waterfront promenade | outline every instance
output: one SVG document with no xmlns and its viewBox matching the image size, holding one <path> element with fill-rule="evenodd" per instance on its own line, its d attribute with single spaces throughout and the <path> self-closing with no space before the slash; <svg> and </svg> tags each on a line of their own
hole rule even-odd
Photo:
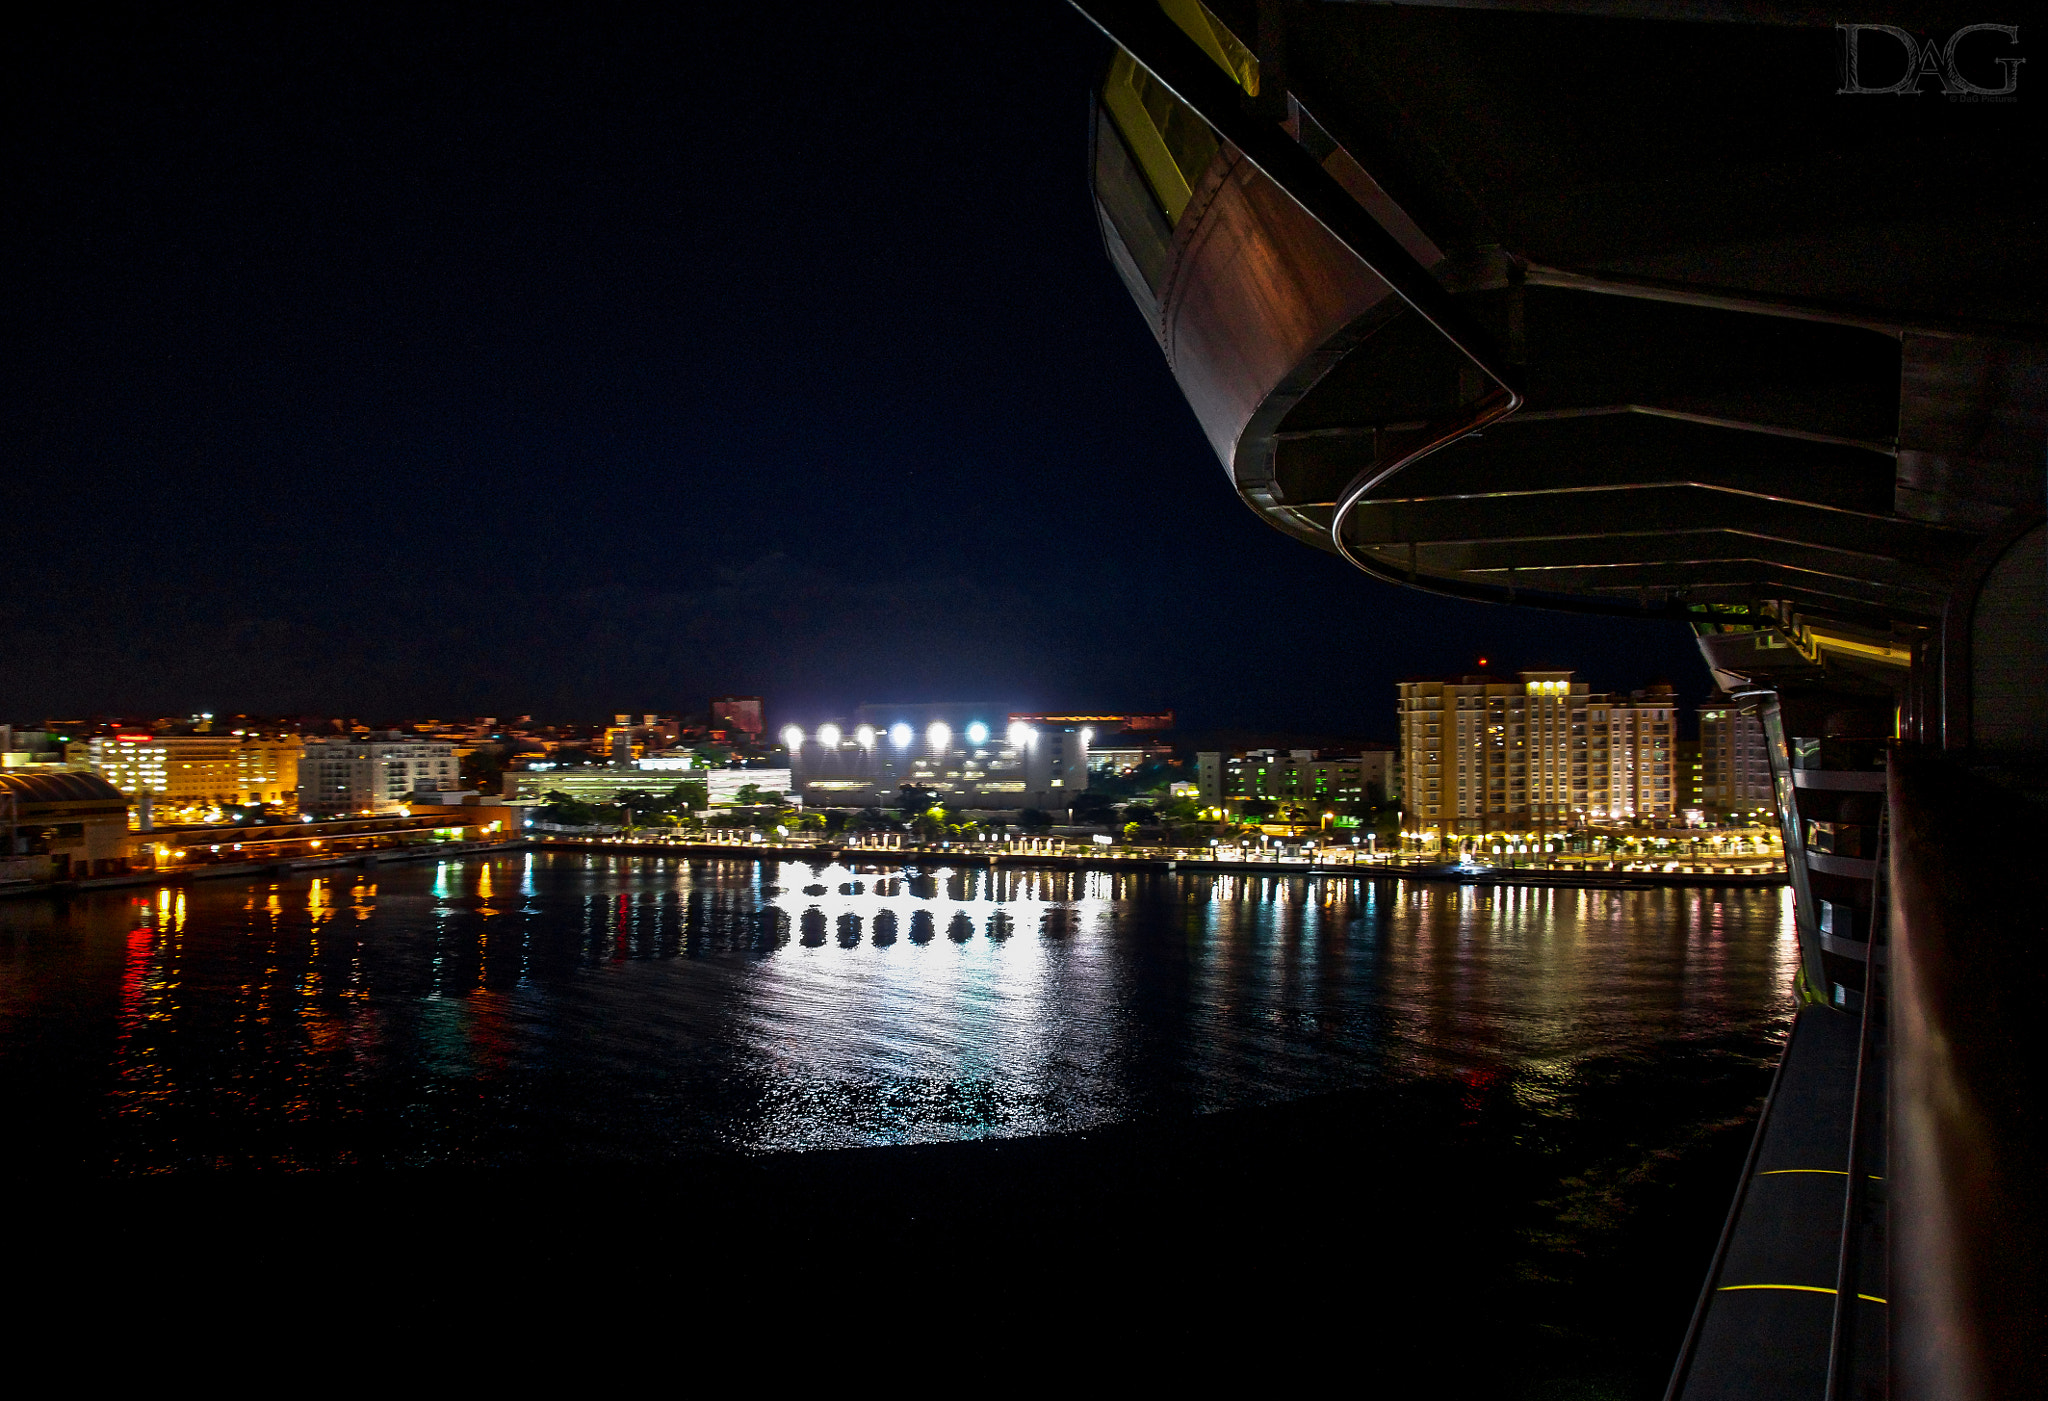
<svg viewBox="0 0 2048 1401">
<path fill-rule="evenodd" d="M 1495 865 L 1450 863 L 1433 853 L 1369 853 L 1341 847 L 1310 849 L 1306 854 L 1126 845 L 1092 846 L 1042 838 L 995 842 L 947 842 L 924 845 L 875 845 L 800 838 L 749 840 L 755 833 L 677 838 L 645 835 L 577 836 L 554 833 L 482 841 L 414 843 L 320 857 L 212 862 L 170 869 L 144 869 L 81 881 L 0 885 L 0 897 L 293 873 L 403 861 L 458 858 L 532 849 L 756 860 L 816 860 L 887 865 L 942 863 L 1077 870 L 1222 872 L 1246 874 L 1395 878 L 1468 884 L 1629 888 L 1669 886 L 1779 886 L 1787 880 L 1782 864 L 1774 858 L 1642 860 L 1566 855 L 1522 856 Z"/>
<path fill-rule="evenodd" d="M 487 855 L 529 848 L 531 841 L 518 837 L 472 841 L 415 843 L 370 848 L 332 855 L 278 859 L 219 860 L 161 868 L 141 868 L 114 875 L 67 881 L 24 881 L 0 884 L 0 897 L 75 892 L 147 885 L 175 885 L 189 882 L 257 875 L 284 875 L 335 868 L 373 866 L 383 863 Z"/>
<path fill-rule="evenodd" d="M 924 845 L 886 845 L 799 838 L 751 840 L 755 834 L 740 833 L 728 838 L 627 835 L 588 837 L 548 834 L 528 838 L 535 847 L 599 852 L 901 865 L 939 862 L 996 866 L 1167 872 L 1206 871 L 1251 874 L 1397 878 L 1475 884 L 1623 887 L 1678 886 L 1779 886 L 1787 880 L 1782 862 L 1775 858 L 1646 860 L 1560 855 L 1524 856 L 1498 865 L 1450 863 L 1435 853 L 1371 853 L 1329 846 L 1298 855 L 1230 849 L 1111 845 L 1087 846 L 1044 838 L 989 842 L 949 842 Z"/>
</svg>

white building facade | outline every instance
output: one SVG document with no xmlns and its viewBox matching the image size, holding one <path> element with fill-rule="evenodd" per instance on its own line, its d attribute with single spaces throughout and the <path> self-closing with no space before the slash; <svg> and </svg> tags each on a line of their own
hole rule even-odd
<svg viewBox="0 0 2048 1401">
<path fill-rule="evenodd" d="M 235 804 L 289 805 L 297 796 L 297 767 L 302 745 L 299 738 L 235 734 L 161 735 L 146 733 L 119 733 L 68 743 L 65 753 L 72 765 L 91 769 L 130 797 L 149 796 L 159 817 L 183 811 L 193 816 L 206 809 Z"/>
<path fill-rule="evenodd" d="M 307 740 L 299 766 L 298 795 L 301 815 L 336 817 L 360 814 L 400 815 L 408 811 L 408 801 L 413 791 L 447 791 L 461 788 L 458 763 L 453 744 L 396 737 L 383 739 Z"/>
</svg>

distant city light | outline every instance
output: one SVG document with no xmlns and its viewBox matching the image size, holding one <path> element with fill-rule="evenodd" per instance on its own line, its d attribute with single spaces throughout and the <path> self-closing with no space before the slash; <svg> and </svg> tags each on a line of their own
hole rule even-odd
<svg viewBox="0 0 2048 1401">
<path fill-rule="evenodd" d="M 1031 727 L 1022 722 L 1013 722 L 1008 726 L 1007 735 L 1008 743 L 1014 748 L 1023 748 L 1028 746 L 1034 737 Z"/>
<path fill-rule="evenodd" d="M 856 742 L 860 747 L 870 749 L 874 747 L 877 737 L 875 729 L 871 725 L 862 724 L 856 728 L 854 735 Z"/>
<path fill-rule="evenodd" d="M 785 746 L 792 751 L 800 749 L 804 742 L 805 736 L 802 728 L 790 724 L 781 731 L 781 737 Z"/>
<path fill-rule="evenodd" d="M 966 730 L 966 737 L 971 744 L 978 745 L 986 744 L 990 733 L 987 725 L 979 721 L 970 723 Z"/>
<path fill-rule="evenodd" d="M 839 745 L 841 738 L 841 731 L 836 724 L 827 723 L 819 728 L 817 735 L 817 739 L 820 745 L 829 748 L 835 748 Z"/>
<path fill-rule="evenodd" d="M 889 735 L 894 746 L 900 749 L 909 747 L 913 740 L 914 733 L 911 726 L 903 722 L 898 722 L 890 728 Z"/>
<path fill-rule="evenodd" d="M 950 728 L 942 722 L 933 722 L 927 729 L 926 736 L 929 749 L 934 754 L 944 754 L 950 747 L 951 735 Z"/>
</svg>

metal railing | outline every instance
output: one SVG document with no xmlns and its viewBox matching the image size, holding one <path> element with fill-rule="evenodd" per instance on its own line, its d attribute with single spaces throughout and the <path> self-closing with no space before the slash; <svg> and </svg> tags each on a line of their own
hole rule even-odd
<svg viewBox="0 0 2048 1401">
<path fill-rule="evenodd" d="M 1889 1155 L 1887 1167 L 1890 1375 L 1898 1401 L 1975 1401 L 2038 1396 L 2048 1364 L 2048 1107 L 2043 1092 L 2040 1016 L 2048 997 L 2048 879 L 2036 861 L 1996 861 L 1981 846 L 1981 831 L 1994 826 L 2017 851 L 2028 851 L 2048 834 L 2048 823 L 2033 803 L 1972 773 L 1961 759 L 1917 748 L 1895 750 L 1890 778 L 1890 946 L 1888 951 Z"/>
</svg>

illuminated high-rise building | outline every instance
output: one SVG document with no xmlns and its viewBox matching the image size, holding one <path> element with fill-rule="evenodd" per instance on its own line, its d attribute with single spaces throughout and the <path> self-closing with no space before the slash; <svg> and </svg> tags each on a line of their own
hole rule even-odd
<svg viewBox="0 0 2048 1401">
<path fill-rule="evenodd" d="M 301 740 L 297 736 L 265 737 L 243 734 L 160 735 L 148 733 L 120 733 L 69 743 L 66 753 L 72 763 L 91 769 L 130 797 L 149 797 L 155 818 L 196 817 L 221 807 L 260 804 L 287 806 L 296 801 Z"/>
<path fill-rule="evenodd" d="M 1677 697 L 1667 685 L 1624 697 L 1591 691 L 1569 671 L 1522 671 L 1513 682 L 1487 675 L 1400 683 L 1399 712 L 1404 779 L 1404 804 L 1412 830 L 1473 834 L 1640 820 L 1669 821 L 1677 810 L 1674 756 Z"/>
</svg>

